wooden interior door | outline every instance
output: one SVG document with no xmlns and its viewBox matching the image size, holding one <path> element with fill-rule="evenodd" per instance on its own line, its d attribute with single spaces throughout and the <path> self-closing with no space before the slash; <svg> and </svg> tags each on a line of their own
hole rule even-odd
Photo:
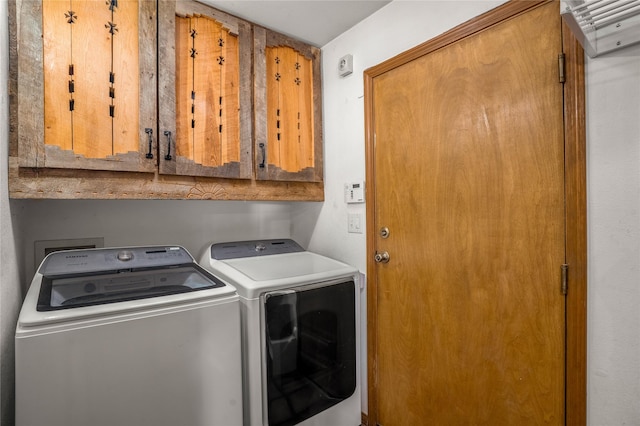
<svg viewBox="0 0 640 426">
<path fill-rule="evenodd" d="M 375 265 L 374 321 L 368 322 L 375 336 L 374 358 L 375 422 L 381 425 L 519 425 L 564 424 L 565 418 L 565 298 L 561 289 L 561 269 L 565 261 L 565 226 L 563 88 L 558 75 L 558 55 L 562 50 L 561 25 L 557 3 L 551 2 L 533 9 L 380 74 L 372 81 L 373 181 L 373 222 L 375 251 L 389 254 L 389 260 Z M 378 230 L 389 228 L 386 239 Z"/>
</svg>

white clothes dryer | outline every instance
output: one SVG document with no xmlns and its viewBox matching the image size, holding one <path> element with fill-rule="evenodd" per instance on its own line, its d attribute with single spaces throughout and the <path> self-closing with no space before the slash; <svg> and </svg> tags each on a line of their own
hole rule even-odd
<svg viewBox="0 0 640 426">
<path fill-rule="evenodd" d="M 252 426 L 312 425 L 355 426 L 361 423 L 359 295 L 359 273 L 357 269 L 327 257 L 304 250 L 291 239 L 220 243 L 210 245 L 200 260 L 201 265 L 236 288 L 240 297 L 243 358 L 244 424 Z"/>
<path fill-rule="evenodd" d="M 191 255 L 183 247 L 134 247 L 122 249 L 93 249 L 55 252 L 45 258 L 34 277 L 22 307 L 15 335 L 16 381 L 16 426 L 113 426 L 242 425 L 241 355 L 239 299 L 234 288 L 218 279 L 197 265 Z"/>
</svg>

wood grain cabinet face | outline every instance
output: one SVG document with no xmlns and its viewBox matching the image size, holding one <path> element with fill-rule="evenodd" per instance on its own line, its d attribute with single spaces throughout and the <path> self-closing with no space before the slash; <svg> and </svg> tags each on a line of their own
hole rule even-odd
<svg viewBox="0 0 640 426">
<path fill-rule="evenodd" d="M 21 12 L 19 60 L 20 78 L 18 82 L 19 148 L 20 166 L 25 167 L 151 172 L 156 169 L 156 159 L 148 142 L 156 125 L 156 50 L 140 48 L 155 43 L 155 1 L 120 0 L 100 1 L 74 0 L 65 1 L 47 0 L 36 2 L 17 0 L 17 7 Z"/>
<path fill-rule="evenodd" d="M 323 178 L 322 171 L 322 118 L 320 62 L 320 50 L 277 33 L 256 26 L 254 33 L 255 94 L 256 152 L 256 178 L 262 180 L 321 182 Z"/>
<path fill-rule="evenodd" d="M 159 68 L 160 90 L 159 96 L 160 138 L 160 173 L 184 175 L 250 179 L 252 175 L 251 159 L 251 29 L 250 24 L 199 3 L 182 1 L 159 1 Z"/>
<path fill-rule="evenodd" d="M 322 178 L 322 134 L 321 123 L 320 50 L 194 1 L 167 0 L 9 0 L 10 86 L 9 194 L 11 198 L 176 199 L 276 200 L 321 201 L 324 197 Z"/>
</svg>

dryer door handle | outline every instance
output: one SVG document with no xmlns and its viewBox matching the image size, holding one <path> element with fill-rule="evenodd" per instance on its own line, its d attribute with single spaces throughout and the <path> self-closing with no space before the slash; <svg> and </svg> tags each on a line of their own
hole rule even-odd
<svg viewBox="0 0 640 426">
<path fill-rule="evenodd" d="M 265 294 L 265 303 L 269 298 L 279 296 L 284 296 L 294 294 L 297 292 L 294 290 L 282 290 L 278 291 L 273 291 Z"/>
</svg>

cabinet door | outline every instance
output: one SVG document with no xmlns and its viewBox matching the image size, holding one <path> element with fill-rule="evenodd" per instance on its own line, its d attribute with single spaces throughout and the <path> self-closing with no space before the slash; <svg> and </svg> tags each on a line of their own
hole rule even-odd
<svg viewBox="0 0 640 426">
<path fill-rule="evenodd" d="M 250 179 L 252 174 L 251 161 L 251 48 L 252 44 L 250 24 L 197 2 L 159 1 L 159 90 L 160 174 Z"/>
<path fill-rule="evenodd" d="M 156 51 L 147 47 L 156 45 L 156 1 L 118 0 L 99 1 L 81 0 L 58 1 L 54 0 L 33 1 L 17 0 L 21 23 L 18 32 L 19 54 L 18 104 L 19 130 L 18 146 L 21 167 L 35 167 L 152 172 L 157 170 L 153 142 L 156 123 Z"/>
<path fill-rule="evenodd" d="M 320 49 L 289 38 L 285 36 L 256 26 L 254 32 L 255 93 L 254 101 L 255 111 L 256 153 L 256 179 L 263 180 L 321 182 L 323 173 L 322 150 L 322 109 L 321 92 Z"/>
</svg>

